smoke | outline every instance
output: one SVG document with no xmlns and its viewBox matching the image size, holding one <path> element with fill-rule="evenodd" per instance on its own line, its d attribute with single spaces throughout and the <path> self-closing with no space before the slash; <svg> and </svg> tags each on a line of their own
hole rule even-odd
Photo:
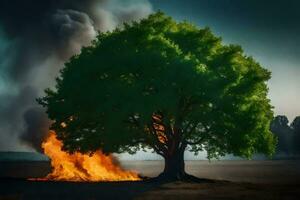
<svg viewBox="0 0 300 200">
<path fill-rule="evenodd" d="M 53 87 L 55 78 L 62 67 L 64 62 L 73 55 L 80 52 L 81 47 L 89 45 L 92 39 L 94 39 L 98 31 L 106 31 L 111 30 L 125 22 L 137 20 L 146 16 L 152 12 L 151 4 L 146 0 L 70 0 L 42 0 L 44 1 L 32 0 L 23 1 L 15 0 L 2 0 L 0 3 L 0 40 L 1 44 L 0 51 L 0 151 L 8 151 L 31 150 L 30 147 L 36 150 L 40 150 L 40 145 L 46 133 L 50 123 L 44 111 L 35 101 L 36 97 L 43 95 L 43 90 L 47 87 Z"/>
</svg>

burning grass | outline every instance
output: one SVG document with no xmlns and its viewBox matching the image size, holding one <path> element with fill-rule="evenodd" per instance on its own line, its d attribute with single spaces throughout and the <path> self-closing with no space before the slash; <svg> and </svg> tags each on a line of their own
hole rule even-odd
<svg viewBox="0 0 300 200">
<path fill-rule="evenodd" d="M 53 171 L 44 178 L 34 179 L 30 180 L 38 180 L 69 181 L 80 182 L 84 181 L 88 182 L 105 181 L 136 181 L 140 179 L 137 173 L 131 171 L 127 171 L 121 168 L 115 160 L 115 158 L 111 155 L 106 155 L 99 151 L 90 156 L 90 155 L 79 153 L 70 154 L 62 150 L 62 142 L 57 139 L 55 132 L 51 131 L 50 130 L 48 138 L 42 143 L 42 145 L 45 154 L 50 158 Z"/>
</svg>

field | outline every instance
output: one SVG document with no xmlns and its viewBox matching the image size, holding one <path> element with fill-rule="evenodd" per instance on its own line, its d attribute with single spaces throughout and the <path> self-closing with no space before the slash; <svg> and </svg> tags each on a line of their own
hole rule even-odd
<svg viewBox="0 0 300 200">
<path fill-rule="evenodd" d="M 111 199 L 205 199 L 296 199 L 300 199 L 300 161 L 298 160 L 275 160 L 273 161 L 214 161 L 210 163 L 207 161 L 186 161 L 186 168 L 188 172 L 199 177 L 209 179 L 200 183 L 189 183 L 177 182 L 164 184 L 149 180 L 137 182 L 97 183 L 81 183 L 41 181 L 29 181 L 24 178 L 31 176 L 37 176 L 48 173 L 49 167 L 43 162 L 4 162 L 0 163 L 1 178 L 0 179 L 0 200 L 9 199 Z M 124 168 L 139 171 L 143 176 L 153 177 L 159 174 L 163 168 L 163 163 L 160 161 L 122 161 Z M 11 170 L 5 174 L 4 170 Z"/>
<path fill-rule="evenodd" d="M 231 160 L 225 161 L 211 161 L 211 162 L 203 160 L 204 161 L 186 161 L 186 171 L 198 177 L 217 180 L 224 180 L 236 182 L 259 183 L 282 184 L 300 183 L 300 160 L 284 160 L 246 161 L 236 161 Z M 142 175 L 150 177 L 154 177 L 158 175 L 163 169 L 163 161 L 127 161 L 122 162 L 123 166 L 128 169 L 132 169 L 138 172 L 142 173 Z"/>
</svg>

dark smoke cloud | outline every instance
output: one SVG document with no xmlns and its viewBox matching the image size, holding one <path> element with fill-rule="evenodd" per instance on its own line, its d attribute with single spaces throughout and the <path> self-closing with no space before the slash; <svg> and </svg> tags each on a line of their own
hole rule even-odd
<svg viewBox="0 0 300 200">
<path fill-rule="evenodd" d="M 8 44 L 4 50 L 0 48 L 0 151 L 7 150 L 27 150 L 29 145 L 35 149 L 40 150 L 40 144 L 45 134 L 50 123 L 42 108 L 37 105 L 35 98 L 43 94 L 43 90 L 47 87 L 53 87 L 55 77 L 65 61 L 71 56 L 79 52 L 82 46 L 89 45 L 91 40 L 95 38 L 97 31 L 104 31 L 111 30 L 125 22 L 137 20 L 150 14 L 152 10 L 151 5 L 147 0 L 47 0 L 40 1 L 38 0 L 28 0 L 24 1 L 16 0 L 0 0 L 0 42 L 4 41 Z M 1 29 L 4 34 L 1 39 Z"/>
<path fill-rule="evenodd" d="M 39 151 L 42 151 L 41 144 L 43 140 L 44 140 L 46 135 L 44 133 L 48 133 L 48 127 L 50 126 L 50 122 L 47 118 L 47 116 L 43 109 L 38 107 L 33 107 L 27 110 L 26 110 L 24 114 L 25 130 L 21 135 L 20 138 L 24 143 L 33 148 Z"/>
</svg>

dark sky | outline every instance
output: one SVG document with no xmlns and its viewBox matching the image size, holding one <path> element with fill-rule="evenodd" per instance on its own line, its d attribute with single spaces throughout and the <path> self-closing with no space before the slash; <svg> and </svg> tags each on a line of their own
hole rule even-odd
<svg viewBox="0 0 300 200">
<path fill-rule="evenodd" d="M 247 54 L 253 57 L 272 72 L 272 78 L 268 83 L 270 90 L 269 96 L 276 115 L 281 114 L 287 115 L 291 122 L 296 115 L 300 115 L 300 65 L 300 1 L 294 0 L 161 0 L 33 0 L 0 0 L 0 150 L 23 150 L 24 141 L 33 145 L 38 145 L 43 136 L 45 127 L 49 122 L 44 112 L 35 102 L 35 98 L 42 95 L 43 89 L 52 85 L 55 77 L 65 61 L 73 54 L 79 52 L 82 45 L 88 45 L 90 40 L 94 38 L 98 30 L 104 31 L 112 29 L 126 21 L 136 20 L 146 16 L 153 11 L 160 10 L 178 20 L 186 20 L 202 27 L 209 26 L 216 35 L 223 37 L 224 43 L 232 43 L 241 45 Z"/>
</svg>

